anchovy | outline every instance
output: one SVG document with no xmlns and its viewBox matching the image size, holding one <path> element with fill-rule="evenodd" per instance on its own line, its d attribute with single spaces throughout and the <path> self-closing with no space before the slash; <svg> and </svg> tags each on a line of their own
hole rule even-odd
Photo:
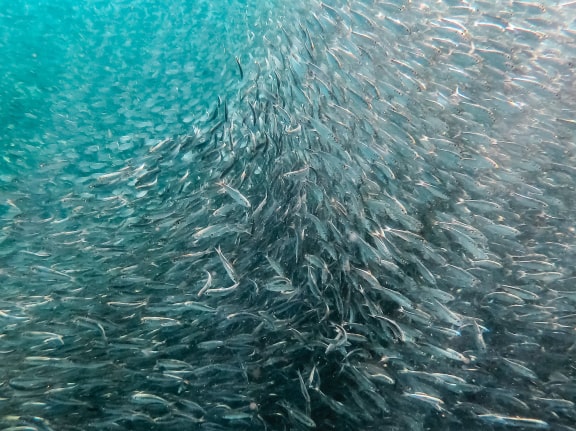
<svg viewBox="0 0 576 431">
<path fill-rule="evenodd" d="M 238 203 L 244 207 L 249 208 L 251 207 L 250 201 L 240 192 L 236 189 L 228 185 L 223 182 L 220 182 L 219 185 L 223 187 L 224 191 Z"/>
<path fill-rule="evenodd" d="M 236 62 L 239 70 L 240 77 L 241 81 L 244 77 L 244 73 L 241 65 L 240 60 L 238 56 L 236 56 L 235 59 Z"/>
<path fill-rule="evenodd" d="M 226 272 L 232 281 L 236 283 L 238 282 L 238 277 L 232 265 L 229 261 L 223 254 L 219 246 L 215 250 L 218 255 L 219 258 L 226 271 Z"/>
</svg>

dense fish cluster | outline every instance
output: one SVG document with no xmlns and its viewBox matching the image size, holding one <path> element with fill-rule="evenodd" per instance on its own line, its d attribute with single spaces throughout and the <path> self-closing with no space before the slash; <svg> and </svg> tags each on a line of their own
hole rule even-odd
<svg viewBox="0 0 576 431">
<path fill-rule="evenodd" d="M 21 30 L 2 35 L 0 48 L 13 56 L 14 64 L 3 64 L 0 193 L 0 427 L 4 430 L 529 430 L 576 430 L 576 234 L 574 203 L 576 199 L 576 2 L 476 1 L 443 0 L 435 2 L 357 0 L 213 2 L 205 0 L 190 6 L 148 1 L 98 2 L 38 6 L 35 12 L 12 5 L 0 17 Z M 8 41 L 48 15 L 37 49 L 51 51 L 18 58 Z M 55 76 L 22 76 L 23 72 L 42 68 Z"/>
</svg>

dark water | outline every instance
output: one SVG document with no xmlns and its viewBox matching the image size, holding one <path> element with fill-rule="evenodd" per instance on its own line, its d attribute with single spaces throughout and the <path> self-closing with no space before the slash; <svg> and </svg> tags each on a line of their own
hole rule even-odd
<svg viewBox="0 0 576 431">
<path fill-rule="evenodd" d="M 336 0 L 328 2 L 231 1 L 159 2 L 146 1 L 0 2 L 0 352 L 0 428 L 7 430 L 210 430 L 389 429 L 393 430 L 528 429 L 572 430 L 576 421 L 575 217 L 576 2 L 389 2 Z"/>
</svg>

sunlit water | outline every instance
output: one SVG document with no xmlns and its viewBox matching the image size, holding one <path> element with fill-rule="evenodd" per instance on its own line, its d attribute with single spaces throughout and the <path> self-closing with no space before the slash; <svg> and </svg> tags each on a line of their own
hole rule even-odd
<svg viewBox="0 0 576 431">
<path fill-rule="evenodd" d="M 222 1 L 170 2 L 138 1 L 0 2 L 0 352 L 0 424 L 3 429 L 234 429 L 574 429 L 576 393 L 574 386 L 575 323 L 574 253 L 576 2 L 333 2 Z"/>
</svg>

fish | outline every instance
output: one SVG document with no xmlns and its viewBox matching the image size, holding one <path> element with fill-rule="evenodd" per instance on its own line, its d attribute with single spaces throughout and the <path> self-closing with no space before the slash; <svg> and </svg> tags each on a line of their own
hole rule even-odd
<svg viewBox="0 0 576 431">
<path fill-rule="evenodd" d="M 244 79 L 244 75 L 243 70 L 241 65 L 240 60 L 238 56 L 236 56 L 235 59 L 236 62 L 239 70 L 240 78 L 241 80 Z"/>
<path fill-rule="evenodd" d="M 118 1 L 111 5 L 93 3 L 74 6 L 7 3 L 0 14 L 3 56 L 0 112 L 0 276 L 3 292 L 0 304 L 3 387 L 0 428 L 17 429 L 139 429 L 273 430 L 278 429 L 571 429 L 574 422 L 570 354 L 574 348 L 574 197 L 576 170 L 574 143 L 574 8 L 571 2 L 477 1 L 438 0 L 433 7 L 406 1 L 296 0 L 292 2 L 197 1 L 191 10 L 175 2 Z"/>
</svg>

